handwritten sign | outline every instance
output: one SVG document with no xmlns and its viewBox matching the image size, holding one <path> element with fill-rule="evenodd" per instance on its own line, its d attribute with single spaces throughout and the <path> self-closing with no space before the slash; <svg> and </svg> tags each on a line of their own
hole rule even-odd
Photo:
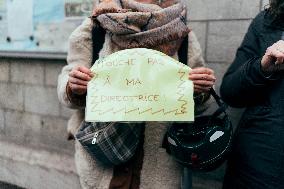
<svg viewBox="0 0 284 189">
<path fill-rule="evenodd" d="M 97 60 L 91 69 L 95 75 L 88 85 L 86 113 L 85 121 L 93 122 L 98 121 L 102 122 L 115 121 L 194 121 L 193 83 L 188 79 L 189 67 L 166 55 L 158 51 L 142 48 L 136 49 L 129 49 L 120 51 L 110 55 L 105 58 Z"/>
</svg>

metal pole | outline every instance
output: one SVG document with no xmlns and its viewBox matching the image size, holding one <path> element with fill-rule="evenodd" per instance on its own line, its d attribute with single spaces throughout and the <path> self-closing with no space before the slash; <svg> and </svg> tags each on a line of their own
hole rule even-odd
<svg viewBox="0 0 284 189">
<path fill-rule="evenodd" d="M 183 172 L 181 185 L 181 189 L 192 189 L 192 170 L 188 168 L 184 167 Z"/>
</svg>

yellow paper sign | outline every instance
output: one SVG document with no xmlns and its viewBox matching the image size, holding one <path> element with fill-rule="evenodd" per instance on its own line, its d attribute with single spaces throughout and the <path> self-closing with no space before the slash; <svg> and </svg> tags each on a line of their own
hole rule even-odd
<svg viewBox="0 0 284 189">
<path fill-rule="evenodd" d="M 91 69 L 95 76 L 88 84 L 87 101 L 85 120 L 90 122 L 127 121 L 194 121 L 194 115 L 193 86 L 192 81 L 188 80 L 188 76 L 190 68 L 174 59 L 158 51 L 142 48 L 130 49 L 120 51 L 110 55 L 105 58 L 97 60 Z"/>
</svg>

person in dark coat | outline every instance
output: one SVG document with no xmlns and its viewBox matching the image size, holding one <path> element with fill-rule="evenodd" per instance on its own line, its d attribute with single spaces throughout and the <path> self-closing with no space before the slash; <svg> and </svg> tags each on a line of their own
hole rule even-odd
<svg viewBox="0 0 284 189">
<path fill-rule="evenodd" d="M 235 134 L 231 155 L 230 155 L 224 180 L 223 189 L 284 189 L 284 78 L 284 40 L 284 0 L 270 0 L 270 7 L 263 11 L 253 20 L 243 41 L 237 52 L 235 60 L 229 68 L 223 79 L 220 91 L 224 101 L 233 107 L 246 108 Z"/>
</svg>

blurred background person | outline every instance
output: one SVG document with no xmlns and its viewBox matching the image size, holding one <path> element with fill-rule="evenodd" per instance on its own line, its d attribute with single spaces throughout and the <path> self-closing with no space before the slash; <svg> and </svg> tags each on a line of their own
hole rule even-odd
<svg viewBox="0 0 284 189">
<path fill-rule="evenodd" d="M 246 108 L 235 134 L 233 147 L 233 151 L 229 159 L 223 187 L 225 189 L 280 189 L 284 188 L 284 90 L 283 70 L 284 50 L 284 32 L 284 0 L 270 0 L 270 6 L 259 14 L 252 22 L 242 43 L 237 52 L 235 59 L 224 76 L 221 87 L 221 95 L 226 103 L 234 107 Z"/>
</svg>

